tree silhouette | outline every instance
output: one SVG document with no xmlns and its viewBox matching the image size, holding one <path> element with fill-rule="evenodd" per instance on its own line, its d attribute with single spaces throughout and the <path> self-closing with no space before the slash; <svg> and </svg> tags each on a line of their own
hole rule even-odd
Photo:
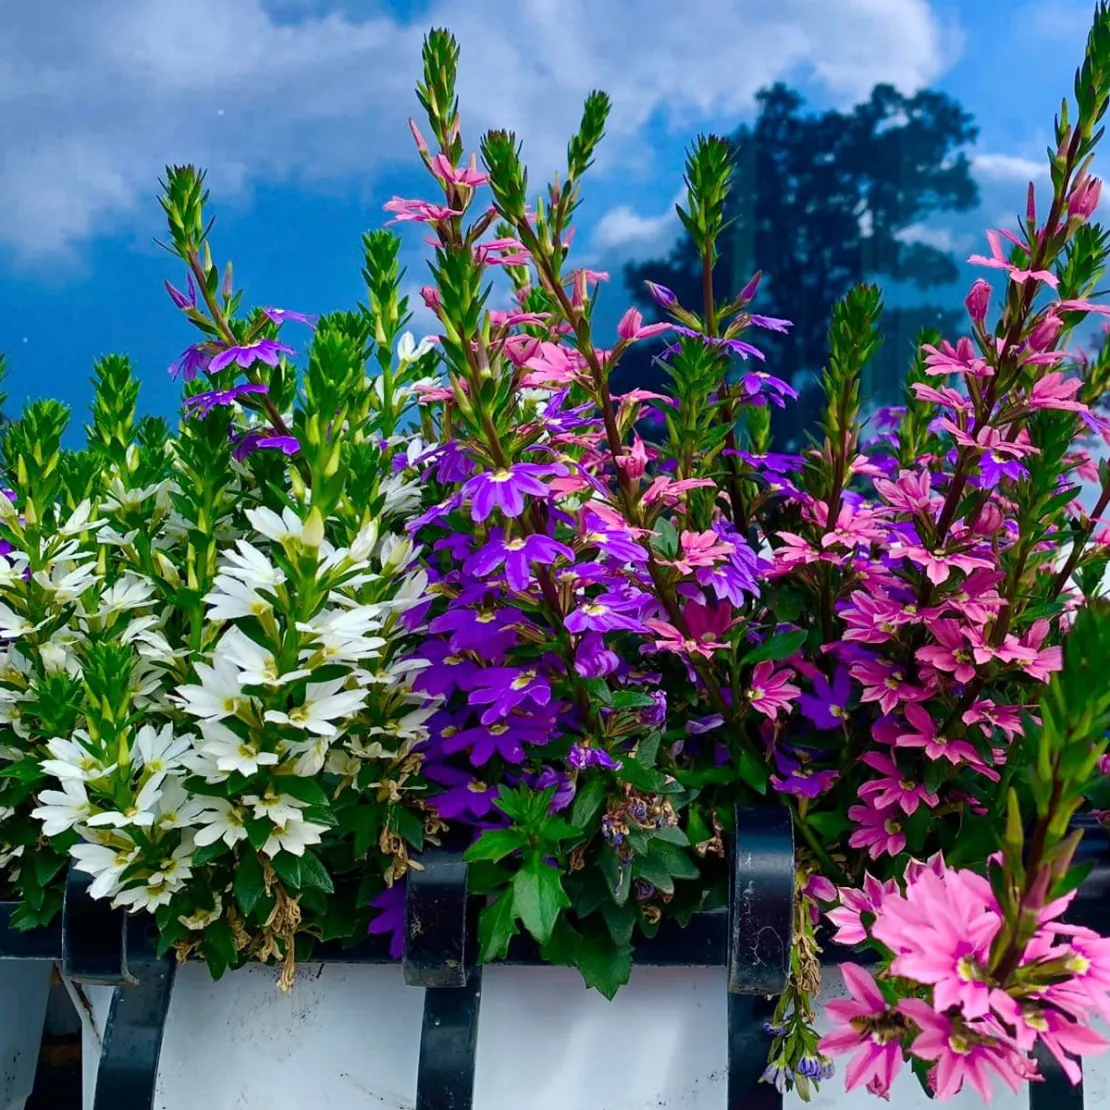
<svg viewBox="0 0 1110 1110">
<path fill-rule="evenodd" d="M 727 216 L 734 221 L 726 230 L 713 280 L 718 299 L 734 296 L 757 268 L 765 273 L 756 303 L 758 312 L 793 320 L 789 335 L 760 332 L 758 345 L 767 353 L 769 370 L 801 387 L 807 372 L 817 372 L 825 362 L 828 320 L 833 303 L 864 278 L 883 277 L 894 283 L 885 320 L 887 340 L 863 381 L 863 394 L 882 404 L 894 398 L 915 332 L 925 324 L 949 331 L 958 317 L 942 305 L 913 304 L 912 292 L 954 282 L 959 270 L 951 253 L 906 233 L 933 212 L 970 210 L 978 203 L 978 191 L 962 148 L 978 136 L 972 117 L 947 95 L 928 89 L 907 97 L 888 85 L 876 85 L 869 99 L 848 111 L 804 112 L 804 99 L 781 82 L 758 93 L 759 116 L 732 136 L 735 166 Z M 689 238 L 684 235 L 665 259 L 627 266 L 624 278 L 635 301 L 657 319 L 660 315 L 643 284 L 646 278 L 672 288 L 682 303 L 698 311 L 702 305 L 700 264 Z M 663 379 L 651 360 L 663 343 L 637 344 L 617 368 L 615 390 L 655 386 Z M 794 443 L 812 422 L 812 399 L 804 395 L 777 418 L 776 440 Z"/>
</svg>

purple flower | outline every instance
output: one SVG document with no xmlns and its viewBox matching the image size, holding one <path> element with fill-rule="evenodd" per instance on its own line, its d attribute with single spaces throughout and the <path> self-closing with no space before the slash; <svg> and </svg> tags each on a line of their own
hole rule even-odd
<svg viewBox="0 0 1110 1110">
<path fill-rule="evenodd" d="M 304 324 L 310 327 L 314 327 L 319 317 L 315 315 L 308 315 L 298 312 L 277 308 L 262 308 L 263 313 L 273 322 L 279 325 L 286 321 L 290 320 Z"/>
<path fill-rule="evenodd" d="M 637 632 L 646 631 L 641 616 L 647 596 L 639 593 L 627 593 L 605 592 L 592 599 L 585 600 L 566 617 L 565 626 L 567 631 L 576 634 L 591 631 L 603 632 L 618 630 Z"/>
<path fill-rule="evenodd" d="M 781 408 L 785 407 L 784 396 L 795 400 L 798 396 L 797 391 L 786 382 L 763 371 L 754 371 L 743 376 L 739 381 L 744 393 L 749 401 L 756 404 L 763 404 L 767 400 Z"/>
<path fill-rule="evenodd" d="M 368 932 L 373 935 L 390 934 L 389 954 L 392 959 L 400 959 L 403 953 L 406 889 L 405 881 L 401 880 L 388 887 L 369 904 L 381 912 L 370 922 Z"/>
<path fill-rule="evenodd" d="M 592 767 L 598 767 L 608 770 L 619 770 L 623 765 L 603 749 L 574 744 L 569 751 L 567 758 L 568 765 L 577 770 L 582 770 Z"/>
<path fill-rule="evenodd" d="M 187 273 L 188 296 L 184 295 L 171 284 L 168 280 L 164 282 L 165 287 L 177 307 L 183 310 L 196 307 L 196 301 L 197 291 L 191 273 Z"/>
<path fill-rule="evenodd" d="M 271 366 L 277 366 L 282 354 L 295 354 L 294 348 L 275 340 L 264 337 L 253 342 L 229 347 L 215 355 L 211 360 L 208 367 L 209 373 L 215 373 L 235 363 L 245 370 L 259 360 Z"/>
<path fill-rule="evenodd" d="M 251 431 L 246 433 L 237 440 L 232 452 L 234 458 L 241 463 L 249 454 L 258 449 L 280 449 L 285 455 L 294 455 L 300 448 L 299 441 L 293 436 L 270 435 L 257 431 Z"/>
<path fill-rule="evenodd" d="M 444 820 L 465 819 L 467 815 L 476 819 L 485 818 L 493 808 L 493 802 L 497 794 L 498 786 L 489 786 L 468 772 L 446 764 L 425 764 L 420 773 L 431 781 L 449 788 L 443 792 L 428 797 L 428 805 Z"/>
<path fill-rule="evenodd" d="M 415 466 L 434 465 L 436 481 L 446 484 L 465 481 L 473 473 L 473 462 L 462 450 L 456 441 L 452 440 L 423 453 L 415 462 Z"/>
<path fill-rule="evenodd" d="M 597 422 L 590 419 L 589 415 L 593 410 L 593 406 L 588 403 L 570 409 L 564 408 L 570 391 L 565 389 L 551 395 L 544 410 L 542 417 L 543 422 L 550 431 L 565 432 L 595 424 Z"/>
<path fill-rule="evenodd" d="M 480 650 L 485 658 L 497 657 L 519 640 L 514 625 L 518 622 L 516 613 L 485 607 L 476 609 L 458 607 L 450 609 L 429 623 L 429 631 L 436 633 L 451 632 L 450 647 L 455 652 Z"/>
<path fill-rule="evenodd" d="M 602 635 L 595 631 L 588 631 L 581 638 L 576 648 L 574 669 L 583 678 L 602 678 L 614 673 L 621 663 L 617 655 L 606 647 Z"/>
<path fill-rule="evenodd" d="M 575 782 L 570 776 L 551 767 L 545 767 L 532 781 L 533 788 L 542 791 L 554 786 L 555 793 L 549 806 L 549 813 L 555 813 L 567 808 L 573 802 L 576 792 Z"/>
<path fill-rule="evenodd" d="M 472 679 L 473 685 L 468 700 L 470 705 L 488 705 L 479 718 L 482 724 L 488 725 L 509 714 L 515 708 L 529 702 L 539 706 L 547 705 L 552 697 L 550 683 L 534 669 L 525 669 L 510 667 L 487 667 L 480 670 Z"/>
<path fill-rule="evenodd" d="M 231 405 L 241 396 L 247 394 L 265 393 L 268 387 L 261 383 L 246 383 L 224 390 L 213 390 L 195 394 L 184 401 L 183 407 L 191 417 L 204 418 L 216 407 Z"/>
<path fill-rule="evenodd" d="M 603 523 L 599 517 L 589 513 L 585 523 L 586 531 L 581 540 L 588 546 L 595 546 L 604 553 L 624 564 L 631 563 L 636 565 L 648 563 L 648 552 L 632 538 L 630 533 L 625 530 L 614 529 Z"/>
<path fill-rule="evenodd" d="M 751 314 L 749 318 L 751 324 L 758 327 L 786 334 L 793 325 L 793 322 L 785 319 L 770 317 L 758 314 Z"/>
<path fill-rule="evenodd" d="M 799 710 L 820 730 L 837 729 L 841 728 L 847 716 L 847 704 L 851 694 L 851 682 L 848 671 L 842 667 L 836 667 L 831 684 L 820 672 L 812 680 L 814 694 L 801 694 L 798 700 Z"/>
<path fill-rule="evenodd" d="M 449 644 L 443 641 L 427 640 L 422 646 L 421 655 L 432 664 L 418 672 L 413 678 L 413 688 L 433 696 L 450 696 L 456 689 L 467 688 L 466 684 L 480 668 L 477 664 L 453 652 Z"/>
<path fill-rule="evenodd" d="M 468 750 L 470 762 L 476 767 L 483 766 L 496 754 L 509 763 L 520 764 L 525 758 L 525 744 L 540 746 L 546 744 L 556 727 L 552 717 L 535 717 L 512 712 L 506 719 L 475 727 L 459 729 L 447 736 L 445 730 L 439 749 L 445 756 Z"/>
<path fill-rule="evenodd" d="M 465 573 L 485 578 L 504 563 L 506 581 L 511 588 L 518 591 L 526 590 L 532 578 L 530 563 L 552 565 L 561 557 L 573 563 L 574 551 L 566 545 L 546 535 L 533 534 L 523 538 L 494 537 L 465 563 L 463 569 Z"/>
<path fill-rule="evenodd" d="M 524 512 L 526 494 L 547 499 L 551 492 L 541 479 L 546 477 L 565 476 L 569 471 L 561 464 L 516 463 L 506 468 L 482 472 L 469 479 L 463 487 L 463 496 L 471 501 L 471 517 L 476 522 L 484 521 L 498 507 L 506 517 L 513 518 L 520 516 Z"/>
<path fill-rule="evenodd" d="M 775 761 L 783 778 L 778 775 L 770 775 L 770 783 L 780 792 L 814 799 L 831 788 L 840 775 L 834 770 L 824 770 L 816 771 L 776 750 L 774 754 Z"/>
<path fill-rule="evenodd" d="M 169 367 L 169 373 L 174 380 L 183 377 L 187 382 L 195 379 L 201 371 L 210 371 L 210 357 L 203 348 L 207 344 L 194 344 L 186 349 Z"/>
<path fill-rule="evenodd" d="M 647 727 L 659 727 L 665 723 L 668 708 L 666 694 L 662 691 L 653 691 L 650 696 L 654 705 L 642 709 L 639 714 L 641 722 Z"/>
<path fill-rule="evenodd" d="M 738 451 L 737 455 L 755 469 L 779 475 L 801 472 L 805 465 L 804 456 L 778 453 L 769 453 L 758 455 L 745 451 Z M 722 454 L 730 453 L 726 449 Z"/>
<path fill-rule="evenodd" d="M 766 359 L 762 351 L 746 341 L 708 336 L 691 328 L 673 324 L 673 330 L 689 338 L 696 339 L 704 345 L 725 349 L 745 360 L 752 356 L 762 361 Z M 658 357 L 662 361 L 666 361 L 681 349 L 681 343 L 674 343 L 666 348 Z"/>
</svg>

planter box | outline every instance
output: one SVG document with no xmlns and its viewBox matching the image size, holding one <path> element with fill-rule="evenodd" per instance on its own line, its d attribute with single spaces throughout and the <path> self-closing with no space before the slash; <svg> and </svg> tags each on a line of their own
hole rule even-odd
<svg viewBox="0 0 1110 1110">
<path fill-rule="evenodd" d="M 405 957 L 399 965 L 388 960 L 384 938 L 370 938 L 348 951 L 322 945 L 318 961 L 301 965 L 292 993 L 280 993 L 274 969 L 251 965 L 214 984 L 204 966 L 156 958 L 147 919 L 124 916 L 88 899 L 84 877 L 71 875 L 60 927 L 27 936 L 7 931 L 4 906 L 0 915 L 0 966 L 28 972 L 4 990 L 4 1014 L 30 1015 L 0 1041 L 0 1078 L 11 1073 L 9 1105 L 18 1110 L 26 1093 L 27 1028 L 37 1053 L 51 960 L 74 982 L 102 984 L 85 989 L 92 1003 L 85 1033 L 86 1110 L 288 1110 L 378 1107 L 424 1110 L 679 1110 L 774 1110 L 802 1103 L 759 1082 L 769 1041 L 761 1026 L 771 1010 L 766 997 L 782 989 L 790 949 L 794 866 L 792 831 L 786 810 L 738 811 L 730 909 L 697 915 L 685 930 L 669 924 L 637 948 L 633 978 L 612 1003 L 586 988 L 573 970 L 540 966 L 534 947 L 516 942 L 505 964 L 474 967 L 474 903 L 466 894 L 466 868 L 458 854 L 443 849 L 424 855 L 425 870 L 409 876 Z M 1045 1081 L 1016 1097 L 1002 1090 L 992 1104 L 1002 1110 L 1110 1110 L 1110 1058 L 1093 1061 L 1084 1088 L 1075 1088 L 1042 1061 Z M 1099 865 L 1073 908 L 1073 918 L 1107 932 L 1109 868 Z M 865 1091 L 845 1096 L 839 1076 L 809 1105 L 847 1110 L 876 1105 Z M 893 1107 L 918 1110 L 931 1105 L 907 1070 L 891 1094 Z M 950 1105 L 963 1109 L 982 1105 L 973 1091 L 966 1091 Z M 840 991 L 839 975 L 828 973 L 826 998 Z M 859 957 L 829 950 L 829 962 Z"/>
</svg>

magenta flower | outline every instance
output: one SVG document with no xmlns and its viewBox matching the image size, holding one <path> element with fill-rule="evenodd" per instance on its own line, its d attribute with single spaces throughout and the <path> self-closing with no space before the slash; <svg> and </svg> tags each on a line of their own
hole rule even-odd
<svg viewBox="0 0 1110 1110">
<path fill-rule="evenodd" d="M 383 206 L 384 211 L 396 213 L 395 218 L 386 222 L 385 226 L 403 222 L 435 222 L 462 215 L 462 211 L 420 200 L 409 200 L 395 196 Z"/>
<path fill-rule="evenodd" d="M 893 879 L 883 882 L 866 872 L 862 888 L 858 889 L 843 887 L 838 889 L 839 905 L 827 911 L 825 915 L 838 931 L 831 937 L 834 943 L 851 946 L 862 943 L 869 938 L 862 919 L 862 914 L 877 915 L 885 898 L 900 893 L 897 881 Z"/>
<path fill-rule="evenodd" d="M 643 322 L 643 314 L 634 308 L 629 308 L 618 323 L 617 330 L 619 338 L 631 342 L 647 339 L 671 330 L 672 326 L 670 323 L 658 323 L 645 326 Z"/>
<path fill-rule="evenodd" d="M 915 812 L 922 801 L 931 809 L 938 804 L 938 796 L 900 770 L 892 758 L 883 752 L 872 751 L 864 754 L 861 761 L 881 773 L 881 777 L 862 784 L 858 791 L 860 797 L 867 799 L 878 808 L 898 807 L 909 816 Z"/>
<path fill-rule="evenodd" d="M 926 708 L 918 704 L 912 703 L 906 705 L 904 712 L 910 727 L 899 733 L 895 741 L 895 747 L 922 748 L 929 759 L 945 759 L 954 765 L 966 762 L 985 772 L 989 771 L 970 742 L 963 739 L 951 739 L 940 734 L 936 724 Z"/>
<path fill-rule="evenodd" d="M 772 661 L 763 661 L 755 665 L 746 696 L 752 708 L 774 720 L 780 711 L 790 712 L 794 700 L 801 694 L 800 688 L 791 683 L 792 671 L 785 669 L 776 673 Z"/>
<path fill-rule="evenodd" d="M 1059 285 L 1056 276 L 1049 271 L 1043 270 L 1034 271 L 1020 268 L 1006 259 L 1001 243 L 1003 236 L 1014 244 L 1027 252 L 1026 246 L 1012 232 L 990 230 L 986 232 L 991 251 L 991 256 L 973 255 L 968 258 L 969 263 L 1007 271 L 1012 280 L 1020 284 L 1032 280 L 1044 282 L 1054 289 Z"/>
<path fill-rule="evenodd" d="M 991 1073 L 997 1074 L 1016 1094 L 1028 1076 L 1031 1066 L 1015 1049 L 987 1036 L 977 1028 L 972 1030 L 962 1018 L 936 1013 L 925 1001 L 910 998 L 899 1002 L 897 1010 L 921 1029 L 911 1045 L 910 1052 L 921 1059 L 935 1062 L 932 1078 L 936 1096 L 940 1099 L 951 1098 L 959 1092 L 967 1080 L 985 1102 L 990 1102 L 992 1095 Z"/>
<path fill-rule="evenodd" d="M 906 847 L 906 838 L 900 819 L 901 813 L 893 807 L 880 809 L 869 803 L 849 807 L 848 816 L 858 827 L 850 834 L 849 843 L 851 847 L 866 848 L 871 859 L 875 860 L 884 854 L 896 856 Z"/>
<path fill-rule="evenodd" d="M 833 1056 L 854 1053 L 845 1073 L 845 1085 L 848 1092 L 864 1084 L 878 1097 L 887 1098 L 891 1086 L 903 1067 L 902 1038 L 906 1031 L 906 1023 L 897 1012 L 890 1009 L 872 976 L 863 968 L 850 964 L 841 964 L 840 970 L 851 997 L 847 1000 L 834 1000 L 826 1003 L 826 1011 L 840 1027 L 821 1038 L 818 1044 L 819 1052 Z"/>
<path fill-rule="evenodd" d="M 464 563 L 463 572 L 484 578 L 490 575 L 500 566 L 504 565 L 505 578 L 511 589 L 524 592 L 532 580 L 531 564 L 552 565 L 561 558 L 573 563 L 575 553 L 568 546 L 546 535 L 532 534 L 525 537 L 512 538 L 496 536 Z"/>
<path fill-rule="evenodd" d="M 182 404 L 188 415 L 203 419 L 217 406 L 227 406 L 233 404 L 240 396 L 267 392 L 267 385 L 260 383 L 246 383 L 224 390 L 212 390 L 196 394 L 186 399 Z"/>
<path fill-rule="evenodd" d="M 481 523 L 498 507 L 507 518 L 518 518 L 525 509 L 525 495 L 546 499 L 551 492 L 541 479 L 568 475 L 567 468 L 561 464 L 515 463 L 508 467 L 482 472 L 469 479 L 462 488 L 463 496 L 471 502 L 471 519 Z"/>
<path fill-rule="evenodd" d="M 212 357 L 208 367 L 208 373 L 216 373 L 235 363 L 243 369 L 248 369 L 256 362 L 262 362 L 273 367 L 278 365 L 282 354 L 295 354 L 295 349 L 274 339 L 261 338 L 253 342 L 228 347 Z"/>
</svg>

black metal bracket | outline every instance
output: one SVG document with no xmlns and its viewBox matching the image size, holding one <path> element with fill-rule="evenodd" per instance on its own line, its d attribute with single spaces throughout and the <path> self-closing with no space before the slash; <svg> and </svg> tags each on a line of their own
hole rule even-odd
<svg viewBox="0 0 1110 1110">
<path fill-rule="evenodd" d="M 96 985 L 119 986 L 137 981 L 127 968 L 127 918 L 124 911 L 113 909 L 107 899 L 94 899 L 88 894 L 93 878 L 70 867 L 64 893 L 61 924 L 61 973 L 74 981 Z"/>
<path fill-rule="evenodd" d="M 472 1110 L 482 978 L 481 966 L 476 963 L 476 932 L 467 893 L 467 867 L 460 850 L 442 849 L 428 853 L 422 858 L 423 870 L 409 872 L 406 893 L 403 971 L 406 983 L 425 988 L 417 1082 L 416 1110 Z"/>
<path fill-rule="evenodd" d="M 767 1064 L 768 1037 L 763 1025 L 774 1015 L 774 997 L 782 993 L 788 983 L 793 933 L 795 882 L 793 822 L 790 811 L 783 807 L 738 807 L 735 811 L 735 830 L 730 871 L 730 902 L 727 965 L 728 1085 L 727 1103 L 730 1110 L 782 1110 L 782 1095 L 774 1086 L 760 1081 Z"/>
<path fill-rule="evenodd" d="M 160 1054 L 177 963 L 173 956 L 157 957 L 148 921 L 132 918 L 126 922 L 131 959 L 130 981 L 115 988 L 103 1034 L 93 1110 L 153 1110 Z"/>
</svg>

